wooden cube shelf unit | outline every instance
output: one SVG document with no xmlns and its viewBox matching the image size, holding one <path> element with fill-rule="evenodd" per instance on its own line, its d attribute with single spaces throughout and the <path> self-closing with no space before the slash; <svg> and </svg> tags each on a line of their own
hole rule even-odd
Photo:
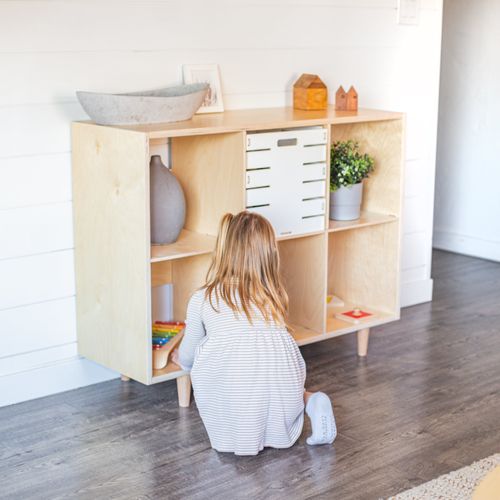
<svg viewBox="0 0 500 500">
<path fill-rule="evenodd" d="M 302 111 L 284 108 L 227 111 L 219 114 L 197 115 L 187 122 L 121 127 L 101 126 L 88 122 L 74 122 L 72 136 L 78 348 L 81 355 L 142 383 L 150 384 L 187 375 L 172 362 L 163 370 L 152 369 L 152 287 L 173 283 L 174 319 L 183 321 L 190 294 L 202 284 L 210 262 L 220 218 L 225 212 L 237 213 L 247 207 L 247 161 L 248 139 L 257 132 L 288 132 L 306 127 L 323 129 L 326 149 L 334 141 L 350 138 L 359 141 L 362 149 L 375 157 L 376 170 L 365 183 L 361 218 L 354 221 L 341 222 L 328 220 L 329 154 L 323 159 L 325 176 L 321 184 L 326 217 L 315 219 L 314 225 L 299 225 L 298 234 L 278 235 L 283 277 L 290 300 L 290 319 L 298 345 L 302 345 L 361 330 L 366 344 L 367 328 L 399 318 L 399 292 L 404 116 L 399 113 L 360 109 L 356 112 L 336 111 L 331 105 L 326 111 Z M 187 205 L 186 223 L 178 241 L 170 245 L 150 246 L 149 148 L 166 147 L 170 142 L 172 170 L 184 189 Z M 335 317 L 335 309 L 327 307 L 326 296 L 333 293 L 343 298 L 347 304 L 376 311 L 376 318 L 362 325 L 347 323 Z"/>
</svg>

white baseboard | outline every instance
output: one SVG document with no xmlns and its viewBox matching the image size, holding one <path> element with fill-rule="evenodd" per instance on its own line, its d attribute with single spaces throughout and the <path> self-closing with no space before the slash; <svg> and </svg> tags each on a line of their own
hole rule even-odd
<svg viewBox="0 0 500 500">
<path fill-rule="evenodd" d="M 433 247 L 439 249 L 495 261 L 500 262 L 500 241 L 491 240 L 487 240 L 471 236 L 435 229 L 433 237 Z"/>
<path fill-rule="evenodd" d="M 0 377 L 0 407 L 50 395 L 109 380 L 118 377 L 117 373 L 80 357 L 75 357 L 37 368 L 13 373 Z"/>
<path fill-rule="evenodd" d="M 432 300 L 433 286 L 433 279 L 424 279 L 426 280 L 421 280 L 404 283 L 401 286 L 401 307 L 406 307 L 422 303 L 428 302 Z"/>
</svg>

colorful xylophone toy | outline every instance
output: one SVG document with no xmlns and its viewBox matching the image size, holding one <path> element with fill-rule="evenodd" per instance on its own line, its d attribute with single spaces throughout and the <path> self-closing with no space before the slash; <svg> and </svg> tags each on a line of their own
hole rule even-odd
<svg viewBox="0 0 500 500">
<path fill-rule="evenodd" d="M 182 332 L 185 327 L 185 323 L 181 322 L 165 321 L 154 321 L 152 328 L 153 365 L 154 370 L 164 369 L 167 365 L 169 355 L 183 337 Z"/>
</svg>

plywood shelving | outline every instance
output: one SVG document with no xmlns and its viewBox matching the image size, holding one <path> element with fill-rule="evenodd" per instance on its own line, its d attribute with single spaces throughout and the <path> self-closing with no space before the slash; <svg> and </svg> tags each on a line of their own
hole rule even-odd
<svg viewBox="0 0 500 500">
<path fill-rule="evenodd" d="M 348 230 L 369 226 L 393 222 L 397 220 L 396 216 L 389 214 L 382 214 L 363 211 L 360 218 L 356 220 L 350 221 L 337 221 L 331 220 L 329 221 L 328 232 L 334 232 Z"/>
<path fill-rule="evenodd" d="M 278 238 L 283 278 L 290 300 L 290 320 L 297 344 L 304 345 L 399 319 L 399 276 L 404 118 L 400 113 L 362 109 L 357 112 L 337 112 L 331 106 L 325 111 L 299 111 L 288 108 L 237 110 L 211 115 L 197 115 L 187 122 L 129 127 L 106 127 L 87 122 L 74 122 L 72 132 L 78 344 L 80 354 L 137 381 L 150 384 L 177 378 L 182 401 L 186 402 L 187 374 L 171 361 L 164 370 L 152 370 L 152 288 L 173 282 L 173 313 L 175 319 L 184 320 L 189 297 L 203 282 L 210 263 L 220 217 L 226 212 L 236 213 L 246 207 L 247 134 L 259 131 L 282 131 L 311 126 L 323 128 L 327 133 L 327 147 L 335 140 L 354 139 L 360 142 L 361 148 L 375 157 L 376 169 L 365 185 L 361 219 L 347 222 L 328 221 L 322 230 L 301 234 L 283 235 Z M 151 246 L 149 220 L 149 168 L 150 148 L 167 147 L 169 141 L 171 149 L 172 169 L 184 189 L 187 205 L 186 224 L 178 241 L 170 245 Z M 338 320 L 325 302 L 328 293 L 339 295 L 350 305 L 377 310 L 377 316 L 369 324 L 355 325 Z M 324 199 L 328 199 L 328 181 L 326 177 Z"/>
<path fill-rule="evenodd" d="M 293 330 L 292 335 L 299 346 L 305 345 L 316 342 L 321 339 L 319 338 L 322 334 L 319 333 L 302 326 L 293 324 L 291 326 Z"/>
<path fill-rule="evenodd" d="M 153 378 L 152 382 L 157 383 L 176 378 L 188 374 L 183 370 L 176 364 L 170 361 L 169 361 L 167 365 L 164 369 L 157 370 L 153 369 Z"/>
<path fill-rule="evenodd" d="M 200 234 L 192 231 L 182 230 L 181 234 L 176 242 L 168 245 L 153 245 L 151 248 L 151 262 L 158 262 L 198 255 L 207 254 L 214 252 L 216 237 L 212 235 Z"/>
<path fill-rule="evenodd" d="M 355 307 L 364 308 L 366 307 L 361 304 L 352 304 L 346 303 L 346 307 L 338 308 L 333 308 L 328 312 L 326 332 L 321 340 L 349 333 L 358 331 L 363 328 L 370 328 L 392 321 L 397 320 L 398 316 L 384 312 L 371 309 L 376 315 L 376 317 L 367 322 L 358 324 L 354 324 L 342 320 L 336 317 L 335 313 Z"/>
</svg>

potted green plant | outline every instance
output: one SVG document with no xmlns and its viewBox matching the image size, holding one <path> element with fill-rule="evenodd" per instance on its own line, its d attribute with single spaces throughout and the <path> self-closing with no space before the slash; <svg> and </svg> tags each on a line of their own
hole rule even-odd
<svg viewBox="0 0 500 500">
<path fill-rule="evenodd" d="M 374 159 L 367 154 L 359 152 L 359 144 L 355 141 L 351 140 L 335 142 L 332 146 L 331 151 L 330 180 L 330 219 L 337 220 L 352 220 L 360 218 L 360 210 L 362 198 L 362 193 L 363 179 L 367 178 L 374 168 Z"/>
</svg>

